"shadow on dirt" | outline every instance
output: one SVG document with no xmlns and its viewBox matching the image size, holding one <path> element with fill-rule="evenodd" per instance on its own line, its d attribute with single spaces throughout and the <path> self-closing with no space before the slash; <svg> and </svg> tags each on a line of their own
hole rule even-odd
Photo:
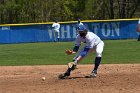
<svg viewBox="0 0 140 93">
<path fill-rule="evenodd" d="M 80 77 L 67 77 L 63 79 L 60 80 L 62 80 L 75 79 L 84 79 L 88 78 L 93 79 L 87 76 L 82 76 Z"/>
</svg>

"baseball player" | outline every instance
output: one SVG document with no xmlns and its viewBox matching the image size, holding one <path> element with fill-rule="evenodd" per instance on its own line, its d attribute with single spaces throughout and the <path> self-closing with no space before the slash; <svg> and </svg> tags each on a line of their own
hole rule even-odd
<svg viewBox="0 0 140 93">
<path fill-rule="evenodd" d="M 68 68 L 66 72 L 62 74 L 61 73 L 58 77 L 60 78 L 58 79 L 64 79 L 69 76 L 70 76 L 71 71 L 75 69 L 77 65 L 78 61 L 79 62 L 88 55 L 94 51 L 96 52 L 95 63 L 94 68 L 89 76 L 86 76 L 90 78 L 96 77 L 98 68 L 100 64 L 102 56 L 103 49 L 104 47 L 104 43 L 97 35 L 92 32 L 88 32 L 88 31 L 84 25 L 79 25 L 78 30 L 77 28 L 78 34 L 75 41 L 75 45 L 73 49 L 74 50 L 68 50 L 64 51 L 67 53 L 65 54 L 71 55 L 77 53 L 79 48 L 81 44 L 81 42 L 85 43 L 85 46 L 79 51 L 78 55 L 76 55 L 73 59 L 73 61 L 68 63 Z"/>
<path fill-rule="evenodd" d="M 81 21 L 79 17 L 77 24 L 76 25 L 76 31 L 80 25 L 84 25 Z"/>
<path fill-rule="evenodd" d="M 59 28 L 60 30 L 60 23 L 59 25 L 58 20 L 55 20 L 53 24 L 52 25 L 52 29 L 54 37 L 54 41 L 57 42 L 55 41 L 59 41 L 60 37 L 60 33 Z"/>
<path fill-rule="evenodd" d="M 140 41 L 140 18 L 138 22 L 137 32 L 139 32 L 139 36 L 137 41 Z"/>
</svg>

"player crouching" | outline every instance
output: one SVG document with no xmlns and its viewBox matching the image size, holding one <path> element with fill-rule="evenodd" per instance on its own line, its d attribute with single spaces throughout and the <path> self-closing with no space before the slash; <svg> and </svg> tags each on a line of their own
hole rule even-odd
<svg viewBox="0 0 140 93">
<path fill-rule="evenodd" d="M 75 69 L 78 62 L 79 62 L 85 57 L 90 54 L 94 51 L 96 52 L 95 63 L 94 68 L 89 76 L 87 76 L 85 77 L 91 78 L 96 77 L 97 73 L 97 70 L 100 64 L 103 50 L 104 46 L 104 42 L 95 34 L 92 32 L 88 32 L 88 31 L 84 25 L 79 25 L 78 30 L 77 28 L 78 33 L 77 37 L 76 35 L 75 45 L 73 49 L 74 50 L 68 50 L 64 51 L 67 53 L 65 54 L 71 55 L 77 53 L 81 44 L 81 42 L 85 43 L 85 45 L 78 54 L 79 55 L 77 55 L 74 57 L 72 62 L 68 63 L 68 67 L 67 71 L 63 74 L 61 74 L 57 77 L 60 79 L 64 79 L 69 76 L 70 76 L 71 71 Z"/>
</svg>

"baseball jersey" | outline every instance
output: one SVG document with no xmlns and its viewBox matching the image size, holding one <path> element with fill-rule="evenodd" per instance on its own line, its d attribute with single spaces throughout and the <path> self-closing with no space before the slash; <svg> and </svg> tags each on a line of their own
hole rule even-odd
<svg viewBox="0 0 140 93">
<path fill-rule="evenodd" d="M 81 22 L 76 25 L 83 25 L 83 23 Z"/>
<path fill-rule="evenodd" d="M 76 29 L 81 25 L 85 25 L 81 22 L 76 24 Z"/>
<path fill-rule="evenodd" d="M 82 37 L 78 34 L 76 38 L 75 45 L 76 46 L 80 46 L 81 44 L 81 42 L 86 43 L 85 47 L 86 45 L 86 48 L 92 48 L 97 45 L 102 41 L 97 35 L 92 32 L 87 32 L 87 36 L 86 34 L 85 38 Z"/>
<path fill-rule="evenodd" d="M 139 18 L 138 24 L 140 24 L 140 20 Z"/>
<path fill-rule="evenodd" d="M 59 32 L 60 26 L 60 24 L 58 23 L 53 23 L 52 27 L 54 31 L 55 30 L 57 32 Z"/>
</svg>

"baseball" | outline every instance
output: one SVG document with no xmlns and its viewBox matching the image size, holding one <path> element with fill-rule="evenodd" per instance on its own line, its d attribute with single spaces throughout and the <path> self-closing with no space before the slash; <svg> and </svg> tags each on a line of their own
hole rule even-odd
<svg viewBox="0 0 140 93">
<path fill-rule="evenodd" d="M 44 77 L 42 77 L 43 82 L 46 78 Z"/>
</svg>

